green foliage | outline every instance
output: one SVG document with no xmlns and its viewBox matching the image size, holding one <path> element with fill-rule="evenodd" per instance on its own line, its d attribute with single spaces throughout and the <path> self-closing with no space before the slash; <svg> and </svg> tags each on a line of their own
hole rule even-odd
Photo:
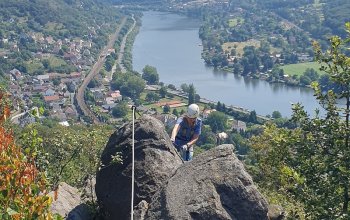
<svg viewBox="0 0 350 220">
<path fill-rule="evenodd" d="M 161 98 L 165 98 L 167 94 L 167 88 L 163 86 L 162 86 L 159 91 L 159 93 L 161 97 Z"/>
<path fill-rule="evenodd" d="M 121 118 L 126 116 L 128 112 L 128 108 L 127 103 L 123 102 L 119 102 L 121 103 L 117 103 L 119 104 L 115 106 L 112 110 L 112 115 L 117 118 Z"/>
<path fill-rule="evenodd" d="M 181 88 L 183 92 L 188 93 L 189 93 L 189 87 L 186 83 L 182 83 L 184 84 L 181 84 L 180 88 Z"/>
<path fill-rule="evenodd" d="M 165 105 L 163 108 L 163 113 L 169 113 L 170 111 L 170 106 L 169 105 Z"/>
<path fill-rule="evenodd" d="M 32 129 L 32 135 L 27 143 L 21 148 L 17 143 L 16 145 L 12 133 L 6 128 L 4 123 L 9 116 L 10 112 L 6 104 L 2 91 L 0 94 L 0 140 L 0 165 L 0 218 L 5 220 L 16 219 L 52 219 L 52 214 L 49 210 L 52 200 L 52 198 L 48 196 L 48 183 L 44 167 L 38 164 L 42 164 L 41 150 L 42 146 L 42 140 L 36 135 L 36 131 Z"/>
<path fill-rule="evenodd" d="M 203 125 L 205 126 L 202 126 L 201 134 L 199 137 L 199 139 L 196 144 L 200 146 L 200 148 L 205 149 L 203 150 L 208 150 L 214 147 L 215 147 L 217 140 L 216 141 L 216 136 L 214 132 L 212 132 L 211 127 L 207 125 Z"/>
<path fill-rule="evenodd" d="M 323 53 L 319 44 L 314 42 L 316 57 L 322 65 L 322 70 L 328 74 L 332 82 L 340 86 L 342 90 L 322 92 L 317 82 L 312 83 L 316 97 L 325 111 L 325 116 L 317 114 L 312 119 L 299 103 L 294 105 L 292 119 L 299 127 L 292 130 L 282 128 L 278 128 L 274 125 L 267 125 L 262 135 L 252 138 L 254 153 L 253 160 L 257 161 L 259 169 L 256 179 L 267 188 L 274 189 L 302 203 L 308 219 L 349 219 L 349 200 L 350 148 L 350 129 L 349 125 L 350 109 L 350 59 L 344 51 L 349 47 L 350 35 L 344 40 L 336 36 L 330 39 L 330 48 Z M 337 102 L 340 98 L 346 101 L 344 106 L 338 106 Z M 346 30 L 350 33 L 350 23 L 346 23 Z"/>
<path fill-rule="evenodd" d="M 129 73 L 122 73 L 114 74 L 113 76 L 113 80 L 111 84 L 112 89 L 115 90 L 120 90 L 122 94 L 129 97 L 134 99 L 138 98 L 145 87 L 145 83 L 143 79 L 138 75 L 133 73 L 127 72 Z"/>
<path fill-rule="evenodd" d="M 108 72 L 112 70 L 113 66 L 115 63 L 115 58 L 114 58 L 110 55 L 109 54 L 106 58 L 105 63 L 105 68 L 107 72 L 108 70 Z"/>
<path fill-rule="evenodd" d="M 173 114 L 178 117 L 179 115 L 179 113 L 177 109 L 175 108 L 174 107 L 172 114 Z"/>
<path fill-rule="evenodd" d="M 149 84 L 158 84 L 159 82 L 159 76 L 156 68 L 152 66 L 147 65 L 143 68 L 142 73 L 142 78 L 146 80 Z"/>
<path fill-rule="evenodd" d="M 145 99 L 147 102 L 154 102 L 159 101 L 160 98 L 158 94 L 152 91 L 151 91 L 147 93 Z"/>
<path fill-rule="evenodd" d="M 193 84 L 191 84 L 189 85 L 188 98 L 188 105 L 195 103 L 195 99 L 196 91 Z"/>
<path fill-rule="evenodd" d="M 223 131 L 225 130 L 227 126 L 227 122 L 228 118 L 227 117 L 224 113 L 217 111 L 210 113 L 209 115 L 205 122 L 205 123 L 209 125 L 214 133 Z"/>
<path fill-rule="evenodd" d="M 281 118 L 282 116 L 280 112 L 278 111 L 273 111 L 272 114 L 272 118 L 277 119 L 277 118 Z"/>
<path fill-rule="evenodd" d="M 48 175 L 53 186 L 57 186 L 59 182 L 63 181 L 71 185 L 78 187 L 82 187 L 87 177 L 94 175 L 99 165 L 99 158 L 102 151 L 107 142 L 110 133 L 112 133 L 112 128 L 105 126 L 101 126 L 87 127 L 79 125 L 64 128 L 60 125 L 56 123 L 49 128 L 45 126 L 38 124 L 26 127 L 21 133 L 23 134 L 30 133 L 33 128 L 39 132 L 36 134 L 42 138 L 43 151 L 47 158 L 48 164 L 46 164 L 48 169 Z"/>
<path fill-rule="evenodd" d="M 94 77 L 89 83 L 87 86 L 89 88 L 94 88 L 100 86 L 100 82 L 96 79 Z"/>
<path fill-rule="evenodd" d="M 248 119 L 249 122 L 253 123 L 257 123 L 258 122 L 257 118 L 257 114 L 256 114 L 255 110 L 254 110 L 250 112 Z"/>
</svg>

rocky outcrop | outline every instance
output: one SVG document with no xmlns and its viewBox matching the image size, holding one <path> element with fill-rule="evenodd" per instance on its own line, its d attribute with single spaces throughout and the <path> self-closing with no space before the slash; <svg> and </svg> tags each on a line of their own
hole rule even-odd
<svg viewBox="0 0 350 220">
<path fill-rule="evenodd" d="M 136 121 L 135 130 L 135 186 L 134 213 L 135 219 L 175 219 L 222 219 L 245 220 L 267 220 L 268 204 L 254 185 L 252 179 L 245 170 L 243 164 L 236 158 L 232 145 L 222 145 L 199 155 L 192 161 L 184 164 L 169 139 L 161 122 L 149 116 L 144 116 Z M 96 187 L 97 197 L 107 219 L 130 219 L 131 187 L 131 166 L 132 124 L 127 124 L 114 133 L 111 137 L 101 157 L 103 165 L 97 174 Z M 121 151 L 122 163 L 111 163 L 112 157 Z"/>
<path fill-rule="evenodd" d="M 52 213 L 58 214 L 68 220 L 88 220 L 92 219 L 92 215 L 89 210 L 89 208 L 85 205 L 81 199 L 78 189 L 67 184 L 62 182 L 59 185 L 57 193 L 57 199 L 55 200 L 54 192 L 50 192 L 49 194 L 53 199 L 53 203 L 52 203 L 50 208 Z"/>
<path fill-rule="evenodd" d="M 257 220 L 262 220 L 267 219 L 268 205 L 265 200 L 254 185 L 251 178 L 244 168 L 242 163 L 238 160 L 233 151 L 233 145 L 221 145 L 194 158 L 192 162 L 186 163 L 178 169 L 175 175 L 171 177 L 166 185 L 153 197 L 148 210 L 144 218 L 149 220 L 164 219 L 199 219 L 197 220 L 210 219 Z"/>
<path fill-rule="evenodd" d="M 137 204 L 144 200 L 149 203 L 153 194 L 159 190 L 174 173 L 177 169 L 183 163 L 176 150 L 172 145 L 163 125 L 161 122 L 149 116 L 144 116 L 135 122 L 135 193 L 134 204 Z M 131 189 L 132 149 L 132 124 L 126 124 L 114 133 L 110 138 L 101 156 L 101 161 L 103 165 L 97 174 L 96 181 L 96 193 L 99 203 L 107 219 L 126 219 L 130 218 Z M 112 163 L 112 156 L 115 156 L 117 152 L 121 152 L 122 163 Z"/>
</svg>

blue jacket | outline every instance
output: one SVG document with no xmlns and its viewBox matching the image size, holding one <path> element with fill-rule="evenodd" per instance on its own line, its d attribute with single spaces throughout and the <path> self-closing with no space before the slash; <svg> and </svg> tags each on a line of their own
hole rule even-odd
<svg viewBox="0 0 350 220">
<path fill-rule="evenodd" d="M 195 123 L 193 127 L 191 127 L 183 117 L 179 117 L 176 123 L 177 124 L 179 124 L 179 130 L 175 138 L 175 144 L 178 148 L 179 147 L 186 144 L 192 139 L 195 134 L 200 135 L 201 133 L 202 120 L 199 118 L 197 118 Z"/>
</svg>

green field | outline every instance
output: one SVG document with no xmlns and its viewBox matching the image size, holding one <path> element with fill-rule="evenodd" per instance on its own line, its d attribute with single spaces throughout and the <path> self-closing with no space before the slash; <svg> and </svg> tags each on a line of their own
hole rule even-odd
<svg viewBox="0 0 350 220">
<path fill-rule="evenodd" d="M 228 23 L 229 25 L 229 27 L 234 27 L 238 25 L 238 24 L 242 24 L 244 21 L 244 19 L 242 18 L 236 18 L 232 19 L 229 19 Z"/>
<path fill-rule="evenodd" d="M 44 67 L 40 61 L 36 60 L 31 60 L 33 61 L 27 61 L 25 65 L 26 69 L 28 74 L 32 75 L 38 71 L 39 70 L 40 70 L 44 71 Z"/>
<path fill-rule="evenodd" d="M 322 66 L 319 63 L 315 62 L 308 62 L 304 63 L 294 64 L 286 65 L 281 67 L 284 71 L 284 73 L 290 75 L 290 76 L 294 75 L 298 75 L 299 76 L 303 74 L 306 70 L 307 68 L 311 68 L 315 70 L 320 74 L 324 74 L 318 69 Z"/>
<path fill-rule="evenodd" d="M 227 42 L 222 45 L 223 51 L 227 51 L 229 52 L 234 48 L 236 49 L 236 53 L 238 57 L 240 57 L 242 56 L 244 51 L 244 47 L 249 46 L 254 46 L 255 48 L 259 48 L 260 46 L 260 41 L 253 39 L 243 42 Z"/>
<path fill-rule="evenodd" d="M 54 67 L 58 67 L 63 65 L 67 65 L 66 61 L 58 57 L 52 56 L 51 55 L 49 59 L 48 59 L 50 63 L 50 66 L 54 68 Z"/>
</svg>

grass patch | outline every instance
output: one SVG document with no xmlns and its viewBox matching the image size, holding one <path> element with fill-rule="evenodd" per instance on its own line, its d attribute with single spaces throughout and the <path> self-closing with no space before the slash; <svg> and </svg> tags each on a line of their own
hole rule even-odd
<svg viewBox="0 0 350 220">
<path fill-rule="evenodd" d="M 244 19 L 242 18 L 232 18 L 234 19 L 229 19 L 228 22 L 229 27 L 231 28 L 237 26 L 238 24 L 242 24 L 244 21 Z"/>
<path fill-rule="evenodd" d="M 290 76 L 295 75 L 295 74 L 299 76 L 303 74 L 306 70 L 307 68 L 311 68 L 315 70 L 320 74 L 324 74 L 324 72 L 322 72 L 318 69 L 322 66 L 317 62 L 305 62 L 307 63 L 302 63 L 285 65 L 281 67 L 284 71 L 284 73 L 290 75 Z"/>
<path fill-rule="evenodd" d="M 60 58 L 53 56 L 52 56 L 48 59 L 50 63 L 50 66 L 54 68 L 57 67 L 65 65 L 67 65 L 67 62 L 64 60 Z"/>
<path fill-rule="evenodd" d="M 36 60 L 34 60 L 26 62 L 26 69 L 28 74 L 33 75 L 44 71 L 44 67 L 40 61 Z"/>
<path fill-rule="evenodd" d="M 63 29 L 64 28 L 63 24 L 59 23 L 52 22 L 48 22 L 45 26 L 45 28 L 47 31 L 51 31 L 51 32 Z"/>
<path fill-rule="evenodd" d="M 243 42 L 228 42 L 223 44 L 222 47 L 223 51 L 229 51 L 229 53 L 232 49 L 236 48 L 236 54 L 239 58 L 240 57 L 243 55 L 243 51 L 244 47 L 249 46 L 253 46 L 257 48 L 261 47 L 260 46 L 260 41 L 258 40 L 253 39 Z"/>
</svg>

